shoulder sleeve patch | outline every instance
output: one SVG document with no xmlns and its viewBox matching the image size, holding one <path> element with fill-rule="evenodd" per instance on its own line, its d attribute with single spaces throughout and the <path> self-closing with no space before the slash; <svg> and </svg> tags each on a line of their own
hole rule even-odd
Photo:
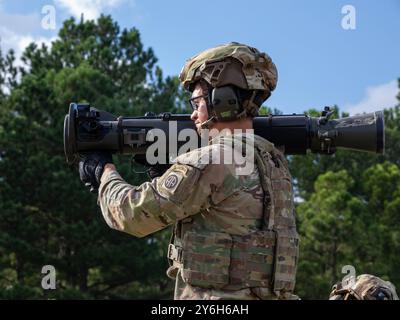
<svg viewBox="0 0 400 320">
<path fill-rule="evenodd" d="M 163 187 L 167 189 L 171 192 L 174 192 L 177 188 L 181 182 L 183 178 L 183 175 L 179 172 L 171 172 L 165 179 L 163 185 Z"/>
<path fill-rule="evenodd" d="M 157 184 L 157 190 L 161 196 L 167 198 L 176 203 L 181 203 L 189 197 L 193 191 L 200 176 L 200 169 L 186 165 L 179 164 L 177 163 L 172 166 L 158 179 Z"/>
</svg>

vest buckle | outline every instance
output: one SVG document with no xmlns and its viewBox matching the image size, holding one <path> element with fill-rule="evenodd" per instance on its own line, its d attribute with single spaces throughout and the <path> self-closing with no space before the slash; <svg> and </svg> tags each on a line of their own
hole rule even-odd
<svg viewBox="0 0 400 320">
<path fill-rule="evenodd" d="M 174 245 L 175 244 L 169 244 L 168 249 L 168 253 L 167 255 L 169 259 L 174 261 L 181 262 L 182 256 L 182 248 Z"/>
</svg>

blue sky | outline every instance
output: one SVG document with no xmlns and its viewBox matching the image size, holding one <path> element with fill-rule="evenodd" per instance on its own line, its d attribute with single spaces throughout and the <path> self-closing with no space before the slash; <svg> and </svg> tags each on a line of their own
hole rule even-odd
<svg viewBox="0 0 400 320">
<path fill-rule="evenodd" d="M 71 16 L 79 17 L 82 11 L 87 18 L 95 18 L 101 13 L 111 14 L 123 28 L 139 28 L 144 45 L 153 47 L 165 75 L 177 75 L 186 59 L 204 49 L 227 42 L 236 41 L 251 45 L 269 54 L 277 66 L 279 74 L 278 86 L 266 104 L 287 113 L 300 113 L 311 107 L 322 108 L 326 105 L 338 104 L 341 109 L 354 113 L 379 110 L 396 104 L 397 80 L 400 76 L 400 0 L 371 1 L 367 0 L 324 0 L 237 1 L 219 0 L 186 1 L 180 0 L 159 1 L 143 0 L 46 0 L 42 1 L 0 0 L 0 28 L 1 46 L 3 50 L 14 48 L 18 53 L 31 41 L 42 41 L 49 42 L 56 37 L 63 20 Z M 56 14 L 56 30 L 46 30 L 41 27 L 42 9 L 46 5 L 54 6 Z M 341 11 L 344 5 L 352 5 L 355 10 L 355 30 L 342 29 L 342 20 L 347 15 Z"/>
</svg>

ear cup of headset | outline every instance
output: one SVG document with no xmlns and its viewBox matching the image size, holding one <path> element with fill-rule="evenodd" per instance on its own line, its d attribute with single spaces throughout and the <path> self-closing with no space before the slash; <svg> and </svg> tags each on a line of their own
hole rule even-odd
<svg viewBox="0 0 400 320">
<path fill-rule="evenodd" d="M 213 88 L 211 95 L 211 103 L 212 109 L 217 120 L 222 122 L 238 120 L 238 115 L 242 112 L 242 107 L 237 94 L 235 90 L 232 86 L 225 86 Z"/>
</svg>

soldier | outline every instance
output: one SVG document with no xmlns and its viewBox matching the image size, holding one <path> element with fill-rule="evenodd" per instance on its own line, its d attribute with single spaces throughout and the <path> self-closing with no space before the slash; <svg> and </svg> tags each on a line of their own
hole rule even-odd
<svg viewBox="0 0 400 320">
<path fill-rule="evenodd" d="M 276 87 L 277 70 L 270 57 L 254 48 L 238 43 L 230 43 L 206 50 L 188 60 L 182 69 L 180 79 L 184 87 L 192 93 L 190 101 L 193 108 L 192 118 L 200 135 L 208 128 L 218 133 L 210 135 L 209 145 L 178 156 L 173 164 L 164 174 L 138 186 L 133 186 L 124 181 L 112 163 L 111 155 L 100 153 L 89 154 L 83 157 L 79 165 L 81 180 L 88 186 L 99 187 L 98 201 L 107 224 L 113 228 L 141 238 L 175 223 L 173 238 L 168 249 L 168 258 L 171 263 L 166 275 L 176 280 L 174 299 L 293 299 L 298 255 L 298 236 L 296 228 L 291 177 L 283 153 L 267 140 L 245 131 L 252 128 L 252 118 L 257 115 L 261 105 Z M 252 165 L 247 175 L 238 174 L 241 167 L 237 162 L 205 163 L 206 156 L 217 153 L 223 158 L 223 152 L 233 141 L 243 147 L 254 146 L 253 151 L 245 154 L 245 161 Z"/>
<path fill-rule="evenodd" d="M 332 291 L 329 297 L 329 300 L 399 300 L 396 291 L 395 286 L 391 282 L 382 280 L 382 279 L 373 275 L 367 274 L 362 274 L 356 278 L 353 276 L 349 277 L 345 283 L 339 282 L 333 286 Z"/>
</svg>

